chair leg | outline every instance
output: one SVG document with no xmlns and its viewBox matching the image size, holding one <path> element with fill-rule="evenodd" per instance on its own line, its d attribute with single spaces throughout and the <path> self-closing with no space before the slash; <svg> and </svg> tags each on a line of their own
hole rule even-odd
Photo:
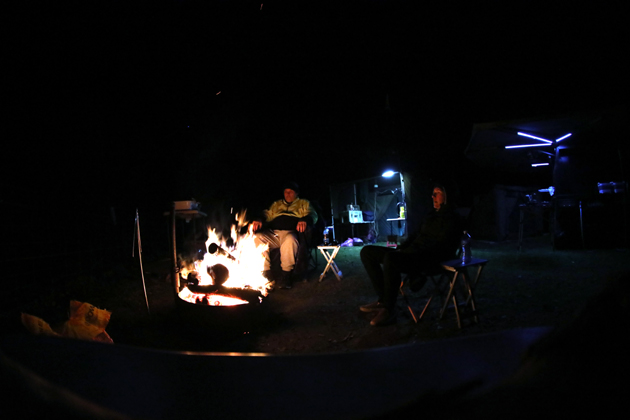
<svg viewBox="0 0 630 420">
<path fill-rule="evenodd" d="M 309 268 L 313 269 L 317 269 L 318 259 L 317 253 L 318 255 L 318 249 L 315 247 L 311 248 L 310 247 L 308 251 L 309 255 Z"/>
<path fill-rule="evenodd" d="M 422 313 L 420 315 L 419 319 L 421 320 L 425 314 L 425 313 L 429 306 L 433 298 L 433 295 L 431 295 L 428 300 L 423 309 Z"/>
<path fill-rule="evenodd" d="M 478 316 L 474 296 L 474 292 L 471 283 L 470 276 L 469 278 L 467 272 L 463 274 L 462 280 L 464 283 L 463 285 L 467 296 L 463 308 L 467 311 L 470 307 L 470 315 L 472 318 L 472 322 L 479 323 L 479 319 Z M 477 279 L 479 276 L 479 274 L 483 266 L 480 266 L 477 273 Z"/>
<path fill-rule="evenodd" d="M 440 283 L 445 275 L 446 274 L 440 274 L 439 280 L 437 282 L 434 276 L 427 276 L 433 284 L 434 289 L 429 298 L 425 304 L 419 316 L 416 315 L 409 302 L 408 298 L 404 292 L 403 287 L 405 279 L 401 282 L 400 288 L 400 292 L 415 323 L 417 323 L 421 321 L 426 313 L 436 293 L 441 293 L 439 289 Z"/>
<path fill-rule="evenodd" d="M 434 297 L 438 294 L 443 297 L 442 290 L 441 292 L 440 287 L 441 283 L 446 275 L 444 274 L 439 274 L 439 277 L 437 281 L 435 280 L 436 276 L 427 276 L 430 280 L 432 284 L 433 290 L 420 315 L 419 320 L 422 320 L 429 307 L 432 302 Z"/>
<path fill-rule="evenodd" d="M 461 320 L 456 296 L 453 294 L 452 298 L 454 306 L 457 322 L 458 328 L 461 329 Z"/>
<path fill-rule="evenodd" d="M 455 285 L 457 280 L 458 272 L 456 272 L 453 277 L 449 285 L 449 290 L 440 313 L 440 318 L 441 320 L 443 316 L 446 311 L 448 304 L 452 297 L 454 297 L 454 291 Z"/>
<path fill-rule="evenodd" d="M 417 317 L 410 305 L 408 299 L 403 290 L 404 279 L 401 283 L 400 291 L 415 322 L 421 321 L 427 311 L 435 296 L 439 293 L 440 299 L 440 310 L 438 319 L 442 320 L 447 310 L 449 304 L 452 300 L 458 328 L 462 329 L 462 317 L 468 317 L 468 309 L 470 308 L 474 324 L 479 322 L 473 289 L 478 280 L 485 262 L 479 264 L 478 270 L 474 279 L 470 279 L 467 267 L 456 269 L 445 266 L 446 270 L 442 273 L 435 276 L 428 276 L 433 284 L 433 290 L 420 315 Z M 460 304 L 458 301 L 456 288 L 458 281 L 463 284 L 464 291 L 466 296 L 461 298 L 463 311 L 460 311 Z M 438 280 L 435 279 L 439 276 Z"/>
<path fill-rule="evenodd" d="M 401 281 L 400 289 L 400 293 L 402 296 L 413 319 L 415 323 L 418 323 L 418 319 L 415 314 L 410 304 L 408 299 L 403 290 L 404 281 L 405 280 Z"/>
</svg>

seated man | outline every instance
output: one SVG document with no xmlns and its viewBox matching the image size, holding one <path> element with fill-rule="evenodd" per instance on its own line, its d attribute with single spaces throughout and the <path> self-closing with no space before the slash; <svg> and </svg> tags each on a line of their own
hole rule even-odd
<svg viewBox="0 0 630 420">
<path fill-rule="evenodd" d="M 402 244 L 395 249 L 378 246 L 366 246 L 361 250 L 360 257 L 369 277 L 378 296 L 378 301 L 359 307 L 362 312 L 378 312 L 371 322 L 372 326 L 386 325 L 394 323 L 396 319 L 395 305 L 401 281 L 400 273 L 419 272 L 437 265 L 439 262 L 453 258 L 462 232 L 459 218 L 452 208 L 447 205 L 446 189 L 439 185 L 434 187 L 432 196 L 433 200 L 434 211 L 429 214 L 416 235 L 410 237 Z"/>
<path fill-rule="evenodd" d="M 305 232 L 307 228 L 314 225 L 317 221 L 318 216 L 308 200 L 299 198 L 299 186 L 293 182 L 285 183 L 284 192 L 284 198 L 273 203 L 269 209 L 265 211 L 265 223 L 257 220 L 252 222 L 253 230 L 257 232 L 256 237 L 257 243 L 268 243 L 269 249 L 265 256 L 265 278 L 276 280 L 279 288 L 289 289 L 292 285 L 292 272 L 295 266 L 299 247 L 299 242 L 297 232 Z M 280 250 L 281 274 L 277 279 L 271 276 L 271 262 L 269 256 L 270 251 Z"/>
</svg>

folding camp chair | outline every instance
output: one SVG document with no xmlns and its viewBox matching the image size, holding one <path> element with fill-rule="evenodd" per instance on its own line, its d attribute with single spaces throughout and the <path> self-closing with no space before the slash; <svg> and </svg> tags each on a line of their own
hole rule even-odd
<svg viewBox="0 0 630 420">
<path fill-rule="evenodd" d="M 452 299 L 457 321 L 458 328 L 462 328 L 460 309 L 455 291 L 458 284 L 463 286 L 466 299 L 460 308 L 469 309 L 475 323 L 478 323 L 478 317 L 476 305 L 474 297 L 474 289 L 479 280 L 482 271 L 488 260 L 476 258 L 472 258 L 469 262 L 464 262 L 460 259 L 451 260 L 440 263 L 440 267 L 434 270 L 420 274 L 427 276 L 433 285 L 433 290 L 419 317 L 416 316 L 403 289 L 406 278 L 401 281 L 400 292 L 409 310 L 412 317 L 416 323 L 421 320 L 436 294 L 441 294 L 441 288 L 445 286 L 448 278 L 448 290 L 442 307 L 440 311 L 439 319 L 442 319 L 451 299 Z M 474 277 L 471 277 L 468 272 L 468 268 L 476 269 Z"/>
</svg>

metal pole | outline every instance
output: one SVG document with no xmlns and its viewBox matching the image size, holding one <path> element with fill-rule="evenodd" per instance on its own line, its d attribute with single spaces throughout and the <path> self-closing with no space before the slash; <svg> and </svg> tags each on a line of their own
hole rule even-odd
<svg viewBox="0 0 630 420">
<path fill-rule="evenodd" d="M 402 172 L 399 172 L 401 188 L 402 196 L 402 200 L 404 204 L 406 200 L 405 192 L 404 181 L 404 180 Z"/>
<path fill-rule="evenodd" d="M 378 191 L 377 184 L 375 184 L 374 187 L 374 216 L 373 227 L 374 225 L 374 231 L 376 236 L 376 240 L 378 241 L 379 231 L 378 225 L 377 220 L 378 222 L 377 209 L 377 199 Z"/>
<path fill-rule="evenodd" d="M 141 242 L 140 227 L 138 209 L 136 209 L 136 226 L 138 246 L 138 253 L 140 264 L 141 274 L 145 299 L 147 310 L 150 316 L 150 311 L 148 299 L 147 295 L 146 286 L 143 269 L 142 260 L 142 251 Z"/>
<path fill-rule="evenodd" d="M 171 214 L 172 218 L 172 252 L 173 250 L 172 259 L 172 264 L 173 271 L 172 275 L 173 279 L 173 285 L 175 297 L 178 298 L 179 290 L 179 268 L 177 263 L 176 242 L 176 217 L 175 202 L 173 202 Z"/>
<path fill-rule="evenodd" d="M 331 219 L 330 224 L 332 228 L 333 239 L 332 243 L 335 243 L 336 241 L 335 231 L 334 222 L 334 210 L 333 197 L 333 193 L 332 186 L 329 186 L 330 195 L 331 199 Z"/>
<path fill-rule="evenodd" d="M 623 246 L 628 246 L 628 231 L 627 208 L 627 192 L 628 184 L 626 180 L 626 177 L 624 173 L 623 161 L 623 157 L 619 148 L 618 147 L 617 153 L 618 151 L 619 162 L 621 177 L 623 181 L 622 201 L 623 205 L 623 220 L 624 224 L 623 235 Z"/>
<path fill-rule="evenodd" d="M 399 171 L 400 180 L 402 197 L 402 202 L 405 209 L 405 220 L 403 221 L 404 225 L 403 232 L 403 236 L 406 236 L 407 232 L 407 224 L 406 220 L 408 216 L 408 210 L 406 204 L 406 200 L 404 182 L 402 171 Z"/>
<path fill-rule="evenodd" d="M 580 220 L 581 236 L 583 248 L 584 250 L 585 248 L 584 230 L 583 223 L 583 211 L 582 202 L 580 199 L 579 204 L 579 212 Z"/>
<path fill-rule="evenodd" d="M 522 248 L 524 223 L 525 212 L 524 211 L 524 207 L 520 206 L 519 207 L 519 223 L 518 244 L 518 251 L 520 252 Z"/>
</svg>

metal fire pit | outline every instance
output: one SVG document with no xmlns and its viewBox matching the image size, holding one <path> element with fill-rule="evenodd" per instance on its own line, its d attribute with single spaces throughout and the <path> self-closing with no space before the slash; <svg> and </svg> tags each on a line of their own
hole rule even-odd
<svg viewBox="0 0 630 420">
<path fill-rule="evenodd" d="M 177 297 L 176 302 L 177 312 L 183 322 L 191 326 L 198 327 L 203 330 L 222 331 L 249 331 L 265 319 L 268 311 L 264 302 L 229 306 L 215 306 L 200 304 L 194 304 Z"/>
<path fill-rule="evenodd" d="M 178 202 L 174 202 L 170 215 L 172 219 L 172 253 L 173 273 L 172 278 L 177 312 L 182 322 L 189 326 L 194 327 L 202 331 L 227 331 L 231 332 L 242 331 L 248 331 L 266 318 L 267 310 L 263 302 L 257 302 L 251 301 L 247 304 L 228 306 L 215 306 L 192 303 L 179 298 L 180 286 L 180 278 L 176 247 L 176 218 L 189 219 L 206 216 L 196 209 L 178 209 Z"/>
</svg>

